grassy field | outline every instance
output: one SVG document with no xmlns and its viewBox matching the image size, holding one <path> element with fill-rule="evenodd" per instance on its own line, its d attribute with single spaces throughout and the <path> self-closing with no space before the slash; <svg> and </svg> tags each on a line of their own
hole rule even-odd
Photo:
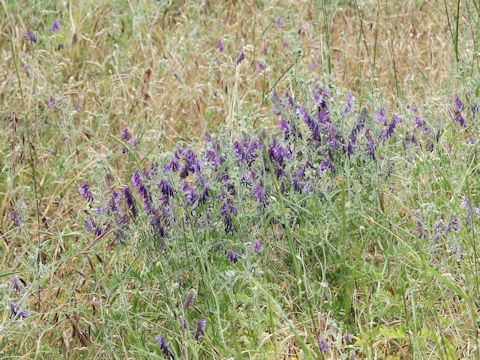
<svg viewBox="0 0 480 360">
<path fill-rule="evenodd" d="M 2 1 L 0 8 L 0 166 L 0 359 L 480 359 L 480 162 L 478 156 L 480 125 L 480 1 L 474 0 L 185 1 Z"/>
</svg>

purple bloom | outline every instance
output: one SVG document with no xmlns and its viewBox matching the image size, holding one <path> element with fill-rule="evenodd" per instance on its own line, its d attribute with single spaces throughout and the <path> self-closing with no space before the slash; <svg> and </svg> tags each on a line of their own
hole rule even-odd
<svg viewBox="0 0 480 360">
<path fill-rule="evenodd" d="M 369 156 L 372 160 L 376 161 L 376 155 L 375 155 L 378 144 L 373 138 L 370 134 L 371 133 L 367 130 L 366 136 L 367 140 L 366 146 L 367 152 Z"/>
<path fill-rule="evenodd" d="M 417 221 L 417 225 L 416 229 L 418 238 L 420 239 L 425 237 L 424 232 L 423 226 L 421 222 L 419 221 Z"/>
<path fill-rule="evenodd" d="M 463 103 L 458 96 L 455 96 L 454 101 L 454 109 L 456 112 L 460 112 L 463 111 L 464 107 L 464 105 Z"/>
<path fill-rule="evenodd" d="M 312 139 L 316 142 L 320 142 L 320 130 L 318 125 L 310 116 L 305 108 L 306 107 L 302 107 L 298 109 L 298 112 L 303 118 L 304 123 L 307 125 L 310 130 L 312 134 Z"/>
<path fill-rule="evenodd" d="M 195 190 L 190 184 L 185 181 L 183 181 L 182 184 L 182 191 L 186 194 L 187 198 L 187 203 L 188 205 L 192 205 L 195 201 L 196 199 L 196 195 Z"/>
<path fill-rule="evenodd" d="M 81 185 L 79 186 L 79 190 L 80 194 L 84 200 L 85 198 L 85 200 L 90 203 L 94 201 L 93 195 L 89 187 L 89 185 L 88 181 L 86 181 Z"/>
<path fill-rule="evenodd" d="M 289 139 L 291 135 L 291 131 L 289 122 L 285 119 L 282 119 L 280 122 L 279 127 L 282 132 L 283 132 L 285 140 L 287 140 Z"/>
<path fill-rule="evenodd" d="M 200 337 L 205 335 L 204 332 L 204 331 L 206 328 L 207 323 L 206 320 L 199 320 L 197 324 L 197 326 L 196 331 L 194 336 L 197 341 L 198 341 Z"/>
<path fill-rule="evenodd" d="M 168 181 L 162 179 L 159 183 L 158 186 L 158 187 L 163 195 L 165 205 L 168 205 L 170 197 L 172 197 L 173 196 L 175 191 L 171 185 Z"/>
<path fill-rule="evenodd" d="M 257 68 L 258 72 L 262 72 L 265 68 L 265 66 L 260 62 L 257 63 Z"/>
<path fill-rule="evenodd" d="M 333 166 L 330 160 L 326 158 L 325 158 L 321 161 L 320 165 L 320 169 L 322 172 L 333 171 Z"/>
<path fill-rule="evenodd" d="M 233 204 L 233 202 L 231 198 L 225 194 L 221 195 L 221 197 L 223 199 L 223 203 L 220 209 L 220 212 L 223 218 L 225 226 L 225 232 L 228 233 L 233 233 L 235 230 L 235 225 L 234 225 L 232 216 L 237 214 L 237 211 Z"/>
<path fill-rule="evenodd" d="M 187 322 L 186 320 L 182 318 L 181 321 L 181 325 L 184 330 L 188 329 L 187 328 Z"/>
<path fill-rule="evenodd" d="M 376 121 L 380 123 L 381 124 L 386 125 L 387 121 L 385 110 L 384 108 L 381 108 L 378 113 L 377 113 L 375 117 Z"/>
<path fill-rule="evenodd" d="M 289 147 L 284 146 L 275 139 L 274 139 L 269 146 L 268 153 L 270 160 L 275 167 L 276 165 L 276 173 L 277 177 L 285 175 L 284 167 L 287 161 L 291 159 L 292 153 Z"/>
<path fill-rule="evenodd" d="M 187 310 L 192 307 L 195 301 L 196 297 L 196 292 L 192 289 L 188 294 L 185 300 L 184 305 L 184 310 Z"/>
<path fill-rule="evenodd" d="M 347 333 L 344 337 L 345 341 L 348 343 L 352 343 L 354 339 L 354 335 L 350 333 Z"/>
<path fill-rule="evenodd" d="M 462 127 L 466 127 L 466 122 L 461 112 L 462 112 L 464 108 L 464 104 L 463 103 L 457 95 L 454 99 L 454 117 L 458 124 L 462 126 Z"/>
<path fill-rule="evenodd" d="M 170 171 L 175 172 L 176 172 L 180 169 L 180 165 L 179 160 L 180 160 L 179 156 L 177 152 L 174 152 L 173 156 L 168 165 L 164 168 L 164 172 Z"/>
<path fill-rule="evenodd" d="M 133 217 L 136 217 L 138 213 L 138 212 L 135 200 L 129 188 L 127 186 L 123 188 L 123 195 L 124 195 L 127 206 L 129 209 Z"/>
<path fill-rule="evenodd" d="M 237 263 L 238 260 L 237 255 L 236 253 L 232 251 L 228 251 L 227 256 L 228 260 L 229 260 L 233 263 Z"/>
<path fill-rule="evenodd" d="M 128 129 L 127 128 L 123 128 L 121 131 L 121 137 L 123 141 L 128 142 L 132 137 L 132 136 Z"/>
<path fill-rule="evenodd" d="M 37 38 L 33 34 L 28 31 L 25 31 L 23 34 L 24 37 L 29 41 L 30 41 L 31 44 L 33 44 L 37 43 Z"/>
<path fill-rule="evenodd" d="M 180 176 L 183 180 L 184 179 L 191 173 L 199 172 L 200 168 L 200 163 L 197 161 L 195 153 L 190 149 L 183 149 L 182 151 L 181 149 L 181 154 L 183 161 L 184 165 L 181 170 L 180 172 Z"/>
<path fill-rule="evenodd" d="M 132 182 L 142 199 L 142 203 L 145 211 L 149 216 L 154 216 L 157 214 L 156 213 L 152 207 L 151 200 L 151 196 L 144 184 L 140 174 L 137 170 L 134 175 L 132 177 Z"/>
<path fill-rule="evenodd" d="M 84 225 L 85 229 L 96 236 L 100 236 L 102 233 L 102 231 L 100 227 L 98 227 L 94 220 L 92 218 L 88 218 L 90 219 L 85 220 Z"/>
<path fill-rule="evenodd" d="M 216 44 L 216 47 L 219 52 L 224 52 L 224 45 L 221 39 L 219 39 Z"/>
<path fill-rule="evenodd" d="M 258 240 L 256 240 L 253 244 L 253 251 L 256 255 L 257 254 L 261 253 L 264 249 L 264 245 Z"/>
<path fill-rule="evenodd" d="M 56 104 L 56 99 L 53 95 L 52 98 L 51 96 L 48 102 L 48 106 L 51 108 L 53 108 Z"/>
<path fill-rule="evenodd" d="M 10 306 L 11 313 L 11 317 L 15 318 L 17 317 L 21 319 L 23 319 L 29 316 L 29 315 L 28 311 L 24 310 L 21 310 L 17 304 L 13 303 L 11 303 Z"/>
<path fill-rule="evenodd" d="M 54 20 L 52 24 L 51 29 L 52 32 L 56 32 L 60 31 L 61 27 L 61 25 L 59 21 L 59 20 L 55 19 L 57 20 Z"/>
<path fill-rule="evenodd" d="M 355 105 L 355 98 L 350 92 L 347 96 L 347 103 L 343 113 L 344 116 L 349 114 L 353 112 Z"/>
<path fill-rule="evenodd" d="M 236 59 L 235 64 L 235 65 L 239 65 L 245 58 L 244 52 L 242 50 L 238 58 Z"/>
<path fill-rule="evenodd" d="M 398 115 L 394 115 L 390 124 L 388 124 L 388 127 L 384 128 L 381 133 L 380 135 L 380 139 L 384 142 L 391 138 L 394 134 L 397 126 L 401 121 L 401 119 Z"/>
<path fill-rule="evenodd" d="M 167 358 L 173 359 L 175 358 L 173 354 L 170 350 L 167 344 L 165 339 L 161 336 L 157 336 L 155 339 L 156 341 L 163 353 Z"/>
<path fill-rule="evenodd" d="M 330 348 L 328 344 L 325 340 L 326 339 L 319 339 L 317 343 L 321 352 L 324 353 L 325 353 L 329 352 Z"/>
<path fill-rule="evenodd" d="M 17 276 L 14 276 L 12 279 L 12 285 L 11 287 L 12 291 L 13 291 L 19 294 L 23 292 L 23 287 L 20 281 Z"/>
<path fill-rule="evenodd" d="M 253 194 L 254 198 L 257 202 L 265 204 L 266 203 L 267 195 L 265 190 L 263 187 L 262 183 L 260 181 L 253 189 Z"/>
<path fill-rule="evenodd" d="M 21 220 L 19 215 L 17 211 L 16 210 L 12 210 L 14 211 L 9 212 L 9 217 L 12 222 L 18 227 L 21 226 Z"/>
<path fill-rule="evenodd" d="M 275 23 L 280 29 L 284 29 L 285 25 L 285 22 L 279 17 L 278 16 L 275 20 Z"/>
</svg>

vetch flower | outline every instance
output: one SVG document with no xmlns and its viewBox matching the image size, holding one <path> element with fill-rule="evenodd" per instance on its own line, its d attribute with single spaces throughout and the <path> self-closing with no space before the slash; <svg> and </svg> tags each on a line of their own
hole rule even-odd
<svg viewBox="0 0 480 360">
<path fill-rule="evenodd" d="M 457 95 L 454 99 L 454 117 L 457 123 L 463 127 L 466 127 L 466 122 L 462 114 L 463 108 L 464 110 L 464 105 L 463 103 Z"/>
<path fill-rule="evenodd" d="M 344 116 L 348 115 L 353 112 L 355 105 L 355 98 L 350 92 L 347 96 L 347 103 L 343 113 Z"/>
<path fill-rule="evenodd" d="M 31 44 L 33 44 L 37 43 L 37 39 L 31 32 L 27 31 L 26 30 L 23 34 L 24 37 L 29 41 L 30 41 Z"/>
<path fill-rule="evenodd" d="M 329 352 L 330 348 L 327 342 L 323 338 L 319 340 L 318 339 L 317 345 L 318 345 L 320 350 L 322 353 L 326 353 Z"/>
<path fill-rule="evenodd" d="M 257 254 L 261 253 L 264 249 L 264 245 L 258 240 L 256 240 L 253 244 L 253 251 L 256 255 Z"/>
<path fill-rule="evenodd" d="M 227 252 L 227 256 L 228 260 L 229 260 L 233 263 L 237 263 L 238 260 L 237 255 L 236 253 L 230 250 Z"/>
<path fill-rule="evenodd" d="M 23 287 L 20 281 L 17 276 L 14 276 L 12 279 L 12 284 L 11 289 L 18 294 L 22 293 L 23 291 Z"/>
<path fill-rule="evenodd" d="M 262 72 L 265 68 L 265 66 L 260 62 L 257 63 L 257 68 L 258 72 Z"/>
<path fill-rule="evenodd" d="M 386 125 L 387 121 L 385 110 L 386 109 L 382 108 L 377 113 L 375 117 L 376 121 L 383 125 Z"/>
<path fill-rule="evenodd" d="M 261 182 L 259 182 L 253 189 L 253 195 L 255 200 L 260 203 L 265 204 L 267 199 L 267 195 L 265 190 Z"/>
<path fill-rule="evenodd" d="M 29 315 L 28 311 L 20 309 L 20 307 L 15 303 L 11 303 L 10 305 L 11 317 L 15 318 L 17 317 L 21 319 L 23 319 L 29 316 Z"/>
<path fill-rule="evenodd" d="M 170 350 L 168 346 L 164 337 L 162 336 L 156 336 L 155 341 L 156 339 L 156 341 L 163 353 L 167 358 L 173 359 L 175 358 L 173 354 Z"/>
<path fill-rule="evenodd" d="M 55 19 L 57 20 L 54 20 L 52 24 L 51 29 L 52 32 L 56 32 L 60 31 L 61 27 L 61 25 L 59 21 L 59 20 Z"/>
<path fill-rule="evenodd" d="M 138 213 L 138 212 L 135 200 L 130 190 L 126 185 L 123 189 L 123 195 L 124 195 L 127 206 L 131 213 L 133 217 L 136 217 Z"/>
<path fill-rule="evenodd" d="M 204 336 L 204 331 L 206 328 L 207 323 L 206 320 L 199 320 L 197 324 L 197 326 L 194 337 L 198 341 L 201 336 Z"/>
<path fill-rule="evenodd" d="M 221 39 L 219 39 L 216 44 L 216 47 L 219 52 L 224 52 L 224 45 Z"/>
<path fill-rule="evenodd" d="M 93 202 L 94 198 L 92 193 L 89 187 L 89 185 L 88 181 L 86 181 L 81 185 L 79 186 L 79 190 L 80 194 L 84 200 L 85 198 L 85 200 L 90 203 Z"/>
<path fill-rule="evenodd" d="M 22 223 L 19 215 L 17 211 L 15 210 L 11 211 L 10 211 L 8 215 L 9 215 L 10 220 L 18 227 L 20 227 Z"/>
<path fill-rule="evenodd" d="M 238 66 L 245 58 L 244 52 L 242 50 L 240 54 L 238 57 L 235 62 L 235 66 L 236 65 Z"/>
<path fill-rule="evenodd" d="M 183 305 L 184 310 L 187 310 L 192 307 L 195 301 L 196 297 L 196 291 L 193 289 L 191 289 L 187 295 L 187 296 L 184 302 L 184 307 Z"/>
</svg>

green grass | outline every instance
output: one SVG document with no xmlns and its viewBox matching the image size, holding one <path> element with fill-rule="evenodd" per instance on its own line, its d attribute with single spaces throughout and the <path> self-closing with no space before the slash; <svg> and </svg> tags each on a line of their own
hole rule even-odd
<svg viewBox="0 0 480 360">
<path fill-rule="evenodd" d="M 479 103 L 478 63 L 479 2 L 404 2 L 286 1 L 244 2 L 140 1 L 2 3 L 0 26 L 0 117 L 0 195 L 0 355 L 1 359 L 124 358 L 146 359 L 165 358 L 154 337 L 162 334 L 177 359 L 347 359 L 353 355 L 361 359 L 449 359 L 480 358 L 478 305 L 479 299 L 478 217 L 468 224 L 468 214 L 460 198 L 465 195 L 474 208 L 480 206 L 478 146 L 479 120 L 469 107 Z M 298 102 L 308 104 L 313 78 L 322 80 L 331 88 L 336 119 L 341 119 L 345 93 L 352 91 L 357 98 L 357 113 L 364 111 L 373 125 L 375 112 L 382 106 L 405 117 L 398 135 L 379 150 L 376 162 L 358 156 L 339 161 L 338 172 L 314 180 L 319 192 L 284 195 L 276 176 L 264 177 L 265 186 L 270 189 L 269 212 L 262 215 L 241 184 L 242 172 L 235 170 L 230 176 L 239 193 L 234 234 L 224 233 L 218 204 L 190 213 L 186 204 L 179 205 L 173 214 L 180 220 L 164 246 L 149 230 L 144 212 L 128 228 L 96 238 L 82 226 L 93 209 L 78 195 L 78 186 L 88 179 L 98 203 L 108 204 L 112 190 L 130 182 L 135 170 L 167 162 L 176 144 L 189 145 L 199 152 L 205 146 L 201 137 L 207 129 L 222 142 L 263 129 L 270 133 L 278 120 L 272 113 L 271 94 L 290 91 Z M 409 107 L 415 104 L 431 130 L 441 129 L 440 141 L 430 150 L 427 136 L 420 136 L 420 146 L 403 145 L 414 127 Z M 453 97 L 458 94 L 465 104 L 466 129 L 454 122 Z M 437 226 L 450 224 L 457 217 L 461 228 L 437 237 Z M 119 133 L 127 127 L 138 140 L 137 148 L 126 144 Z M 11 302 L 31 313 L 24 319 L 11 317 Z M 205 335 L 197 341 L 194 335 L 198 320 L 207 320 Z M 225 256 L 227 249 L 239 253 L 239 261 L 233 265 Z M 40 41 L 32 45 L 21 35 L 29 29 Z M 194 306 L 185 310 L 184 301 L 193 290 L 196 294 Z M 10 212 L 16 209 L 23 223 L 18 228 L 10 219 Z M 48 29 L 55 18 L 60 20 L 63 29 L 55 34 Z M 264 251 L 255 255 L 251 246 L 256 239 L 264 243 Z M 13 276 L 22 281 L 22 293 L 10 289 Z M 330 351 L 321 354 L 317 341 L 327 340 Z M 242 49 L 247 59 L 238 66 L 233 64 Z M 226 44 L 223 54 L 214 47 L 219 38 Z M 417 221 L 423 224 L 424 238 L 417 237 Z M 347 129 L 356 121 L 353 116 L 340 125 Z M 274 23 L 278 16 L 286 23 L 283 28 Z M 257 70 L 258 61 L 266 66 L 264 73 Z M 61 42 L 66 49 L 54 51 Z M 234 169 L 232 157 L 226 163 Z"/>
</svg>

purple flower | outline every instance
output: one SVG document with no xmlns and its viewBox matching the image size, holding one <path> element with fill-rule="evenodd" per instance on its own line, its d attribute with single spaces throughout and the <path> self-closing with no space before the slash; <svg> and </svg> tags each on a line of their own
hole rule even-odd
<svg viewBox="0 0 480 360">
<path fill-rule="evenodd" d="M 184 302 L 184 310 L 187 310 L 192 307 L 194 303 L 196 298 L 196 294 L 195 290 L 192 289 L 188 294 Z"/>
<path fill-rule="evenodd" d="M 237 263 L 238 260 L 237 255 L 236 253 L 232 251 L 228 251 L 227 256 L 228 260 L 229 260 L 233 263 Z"/>
<path fill-rule="evenodd" d="M 261 182 L 259 182 L 253 189 L 253 195 L 255 200 L 260 203 L 265 204 L 267 199 L 267 195 L 265 190 Z"/>
<path fill-rule="evenodd" d="M 23 34 L 24 37 L 29 41 L 30 41 L 31 44 L 33 44 L 37 43 L 37 39 L 33 34 L 28 31 L 25 31 Z"/>
<path fill-rule="evenodd" d="M 197 324 L 197 326 L 196 331 L 194 336 L 197 341 L 198 341 L 200 337 L 205 335 L 204 332 L 204 331 L 206 328 L 207 323 L 206 320 L 199 320 Z"/>
<path fill-rule="evenodd" d="M 15 210 L 9 212 L 9 217 L 12 222 L 18 227 L 20 227 L 22 223 L 19 215 L 17 211 Z"/>
<path fill-rule="evenodd" d="M 260 62 L 257 63 L 257 68 L 258 72 L 262 72 L 265 68 L 265 66 Z"/>
<path fill-rule="evenodd" d="M 384 142 L 391 138 L 394 134 L 397 126 L 401 121 L 401 119 L 398 115 L 394 115 L 390 124 L 388 124 L 388 127 L 384 128 L 381 133 L 380 135 L 380 139 Z"/>
<path fill-rule="evenodd" d="M 319 348 L 322 353 L 326 353 L 329 352 L 330 348 L 327 342 L 323 338 L 319 340 L 318 339 L 317 345 L 318 343 Z"/>
<path fill-rule="evenodd" d="M 221 39 L 219 39 L 216 44 L 216 47 L 219 52 L 224 52 L 224 45 Z"/>
<path fill-rule="evenodd" d="M 283 132 L 285 140 L 287 140 L 290 138 L 291 134 L 291 129 L 288 120 L 284 119 L 283 118 L 280 122 L 279 127 L 282 132 Z"/>
<path fill-rule="evenodd" d="M 320 142 L 320 130 L 318 125 L 310 116 L 305 108 L 306 107 L 302 107 L 298 109 L 298 112 L 303 118 L 304 123 L 307 125 L 310 130 L 312 134 L 312 139 L 316 142 Z"/>
<path fill-rule="evenodd" d="M 54 20 L 52 24 L 51 29 L 52 32 L 56 32 L 60 31 L 61 27 L 61 25 L 59 21 L 59 20 L 55 19 L 57 20 Z"/>
<path fill-rule="evenodd" d="M 11 303 L 10 306 L 11 313 L 11 317 L 15 318 L 17 317 L 21 319 L 23 319 L 29 316 L 29 315 L 28 311 L 24 310 L 21 310 L 17 304 L 13 303 Z"/>
<path fill-rule="evenodd" d="M 242 50 L 240 54 L 238 57 L 235 62 L 235 66 L 236 65 L 238 66 L 245 58 L 244 52 Z"/>
<path fill-rule="evenodd" d="M 455 96 L 454 101 L 454 108 L 455 112 L 459 112 L 463 111 L 464 107 L 464 105 L 463 103 L 458 96 Z"/>
<path fill-rule="evenodd" d="M 123 141 L 128 142 L 132 137 L 132 136 L 128 129 L 127 128 L 123 128 L 121 131 L 121 137 Z"/>
<path fill-rule="evenodd" d="M 65 48 L 64 44 L 62 43 L 61 43 L 54 49 L 57 51 L 59 51 Z"/>
<path fill-rule="evenodd" d="M 237 214 L 237 211 L 233 204 L 233 202 L 229 195 L 223 194 L 221 196 L 222 200 L 223 198 L 223 203 L 220 209 L 220 212 L 223 218 L 225 226 L 225 232 L 228 233 L 233 233 L 235 230 L 235 225 L 234 225 L 232 216 Z"/>
<path fill-rule="evenodd" d="M 124 195 L 127 206 L 129 209 L 133 217 L 136 217 L 138 213 L 138 212 L 135 200 L 130 190 L 126 185 L 123 189 L 123 195 Z"/>
<path fill-rule="evenodd" d="M 367 142 L 365 145 L 369 156 L 372 160 L 376 161 L 376 155 L 375 155 L 378 144 L 373 138 L 368 130 L 367 130 L 366 134 Z"/>
<path fill-rule="evenodd" d="M 320 165 L 320 169 L 322 172 L 333 171 L 333 166 L 330 160 L 326 158 L 325 158 L 321 161 Z"/>
<path fill-rule="evenodd" d="M 165 339 L 161 336 L 157 336 L 155 339 L 160 348 L 165 356 L 168 358 L 173 359 L 175 358 L 173 354 L 170 350 L 167 344 Z"/>
<path fill-rule="evenodd" d="M 344 336 L 344 340 L 348 343 L 352 343 L 354 339 L 354 335 L 350 333 L 348 333 Z"/>
<path fill-rule="evenodd" d="M 182 183 L 182 190 L 185 194 L 187 197 L 187 203 L 188 205 L 192 205 L 195 201 L 196 199 L 196 195 L 195 190 L 188 182 L 184 181 Z"/>
<path fill-rule="evenodd" d="M 280 28 L 280 29 L 284 29 L 285 25 L 285 22 L 279 17 L 278 16 L 275 20 L 275 22 L 276 26 Z"/>
<path fill-rule="evenodd" d="M 381 108 L 378 113 L 377 113 L 375 117 L 376 121 L 380 123 L 381 124 L 386 125 L 387 121 L 385 110 L 384 108 Z"/>
<path fill-rule="evenodd" d="M 84 225 L 85 229 L 96 236 L 100 236 L 102 234 L 102 230 L 101 228 L 97 226 L 96 222 L 91 218 L 85 220 Z"/>
<path fill-rule="evenodd" d="M 264 249 L 264 245 L 258 240 L 256 240 L 253 244 L 253 251 L 256 255 L 257 254 L 261 253 Z"/>
<path fill-rule="evenodd" d="M 181 321 L 181 325 L 184 330 L 188 329 L 187 328 L 187 322 L 186 320 L 182 318 Z"/>
<path fill-rule="evenodd" d="M 142 204 L 146 213 L 150 216 L 154 216 L 157 214 L 156 213 L 152 207 L 151 200 L 151 196 L 144 184 L 140 174 L 137 170 L 134 175 L 132 177 L 132 182 L 142 199 Z"/>
<path fill-rule="evenodd" d="M 51 108 L 53 108 L 56 104 L 56 99 L 53 95 L 52 98 L 51 96 L 48 102 L 48 106 Z"/>
<path fill-rule="evenodd" d="M 175 151 L 168 165 L 164 168 L 164 172 L 170 171 L 175 172 L 176 172 L 180 169 L 180 165 L 179 161 L 180 159 L 178 153 Z"/>
<path fill-rule="evenodd" d="M 184 179 L 191 173 L 199 172 L 200 168 L 200 163 L 197 161 L 195 153 L 190 149 L 185 149 L 181 150 L 181 155 L 183 160 L 183 164 L 184 164 L 180 172 L 180 176 L 183 180 Z"/>
<path fill-rule="evenodd" d="M 466 127 L 466 122 L 461 112 L 462 112 L 464 108 L 464 104 L 463 103 L 457 95 L 454 99 L 454 117 L 457 123 L 463 127 Z"/>
<path fill-rule="evenodd" d="M 17 276 L 14 276 L 12 279 L 12 284 L 11 289 L 18 294 L 22 293 L 23 291 L 23 287 L 20 281 Z"/>
<path fill-rule="evenodd" d="M 94 198 L 92 193 L 89 187 L 89 185 L 88 181 L 86 181 L 81 185 L 79 187 L 79 192 L 83 199 L 90 203 L 93 202 Z"/>
<path fill-rule="evenodd" d="M 345 108 L 343 112 L 344 117 L 345 116 L 353 112 L 355 104 L 355 98 L 350 92 L 347 96 L 347 103 Z"/>
<path fill-rule="evenodd" d="M 159 183 L 158 186 L 163 196 L 164 204 L 164 205 L 168 205 L 169 203 L 169 198 L 173 196 L 175 191 L 171 185 L 168 181 L 162 179 Z"/>
<path fill-rule="evenodd" d="M 423 226 L 421 222 L 419 221 L 417 221 L 417 225 L 416 229 L 418 238 L 420 239 L 425 237 Z"/>
</svg>

